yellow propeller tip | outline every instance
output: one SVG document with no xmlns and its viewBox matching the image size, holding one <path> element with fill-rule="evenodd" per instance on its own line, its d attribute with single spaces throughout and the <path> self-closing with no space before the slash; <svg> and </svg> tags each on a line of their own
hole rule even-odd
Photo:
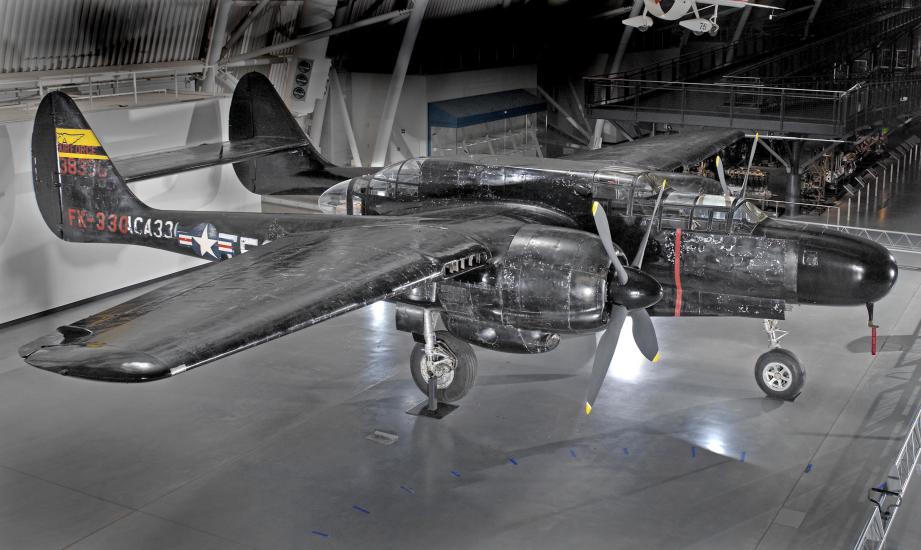
<svg viewBox="0 0 921 550">
<path fill-rule="evenodd" d="M 600 204 L 596 201 L 594 201 L 592 205 L 592 214 L 594 215 L 596 212 L 599 205 Z"/>
<path fill-rule="evenodd" d="M 587 402 L 585 404 L 585 414 L 588 415 L 590 414 L 592 410 L 592 406 Z"/>
<path fill-rule="evenodd" d="M 653 363 L 658 363 L 661 358 L 660 353 L 657 352 L 657 353 L 653 359 L 652 360 Z"/>
</svg>

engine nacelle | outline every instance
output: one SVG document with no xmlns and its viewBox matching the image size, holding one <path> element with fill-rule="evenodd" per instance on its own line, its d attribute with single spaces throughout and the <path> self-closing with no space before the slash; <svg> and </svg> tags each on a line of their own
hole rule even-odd
<svg viewBox="0 0 921 550">
<path fill-rule="evenodd" d="M 536 330 L 527 330 L 505 325 L 497 325 L 471 319 L 453 316 L 445 316 L 444 321 L 447 330 L 455 336 L 475 345 L 498 351 L 510 353 L 525 353 L 530 354 L 547 352 L 556 348 L 560 342 L 559 334 Z"/>
<path fill-rule="evenodd" d="M 506 326 L 553 333 L 595 331 L 605 326 L 610 261 L 598 237 L 585 232 L 559 227 L 529 225 L 521 228 L 511 242 L 507 251 L 489 267 L 461 278 L 439 284 L 438 299 L 447 314 L 483 322 L 495 326 Z"/>
</svg>

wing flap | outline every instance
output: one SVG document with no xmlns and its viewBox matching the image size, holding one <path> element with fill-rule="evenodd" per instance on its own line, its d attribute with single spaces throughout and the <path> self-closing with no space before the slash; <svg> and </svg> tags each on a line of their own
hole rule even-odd
<svg viewBox="0 0 921 550">
<path fill-rule="evenodd" d="M 232 259 L 180 277 L 149 293 L 57 330 L 60 334 L 47 336 L 21 347 L 20 352 L 31 365 L 51 371 L 91 379 L 130 382 L 142 382 L 166 377 L 301 329 L 425 283 L 443 278 L 446 270 L 455 268 L 457 260 L 476 257 L 480 263 L 490 254 L 484 245 L 458 232 L 432 226 L 412 225 L 388 225 L 386 230 L 375 226 L 345 228 L 287 237 Z"/>
</svg>

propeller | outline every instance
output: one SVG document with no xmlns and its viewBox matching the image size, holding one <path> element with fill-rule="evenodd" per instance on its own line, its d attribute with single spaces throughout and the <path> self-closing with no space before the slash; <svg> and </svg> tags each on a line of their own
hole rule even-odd
<svg viewBox="0 0 921 550">
<path fill-rule="evenodd" d="M 741 198 L 744 199 L 746 195 L 747 185 L 750 173 L 751 168 L 757 147 L 759 139 L 759 135 L 757 132 L 753 141 L 748 164 L 745 175 L 743 180 L 742 189 L 740 195 Z"/>
<path fill-rule="evenodd" d="M 718 155 L 716 158 L 716 163 L 717 171 L 720 183 L 723 190 L 724 197 L 728 198 L 732 198 L 732 193 L 727 184 L 725 177 L 723 165 L 720 157 Z"/>
<path fill-rule="evenodd" d="M 646 246 L 667 184 L 663 180 L 651 218 L 632 263 L 626 268 L 621 264 L 612 239 L 605 211 L 597 201 L 593 203 L 592 211 L 601 241 L 608 254 L 617 275 L 617 285 L 612 284 L 609 293 L 609 299 L 613 302 L 609 321 L 597 347 L 593 364 L 591 380 L 585 400 L 585 415 L 590 414 L 610 366 L 618 344 L 625 319 L 629 315 L 633 321 L 633 338 L 643 355 L 655 363 L 659 360 L 657 337 L 653 325 L 646 308 L 651 307 L 661 298 L 662 288 L 656 280 L 640 270 Z"/>
</svg>

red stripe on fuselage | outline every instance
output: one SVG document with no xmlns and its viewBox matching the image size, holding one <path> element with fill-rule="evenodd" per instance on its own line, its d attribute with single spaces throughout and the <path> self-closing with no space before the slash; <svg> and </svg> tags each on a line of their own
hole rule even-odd
<svg viewBox="0 0 921 550">
<path fill-rule="evenodd" d="M 675 235 L 675 249 L 674 274 L 676 289 L 676 298 L 674 316 L 679 318 L 681 315 L 682 299 L 681 271 L 681 228 L 677 228 Z"/>
</svg>

